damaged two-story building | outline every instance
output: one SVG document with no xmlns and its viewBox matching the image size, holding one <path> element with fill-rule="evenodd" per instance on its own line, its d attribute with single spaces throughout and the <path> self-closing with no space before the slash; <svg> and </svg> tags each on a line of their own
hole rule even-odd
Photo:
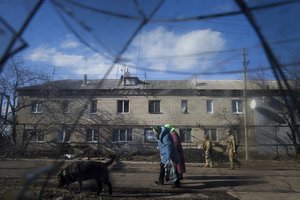
<svg viewBox="0 0 300 200">
<path fill-rule="evenodd" d="M 260 88 L 256 83 L 247 82 L 247 105 L 244 106 L 245 100 L 244 91 L 244 81 L 238 80 L 141 80 L 137 77 L 123 76 L 119 79 L 89 80 L 85 74 L 83 80 L 59 80 L 44 84 L 31 86 L 18 89 L 19 99 L 19 104 L 24 107 L 18 114 L 18 135 L 20 145 L 26 145 L 27 151 L 35 150 L 44 151 L 54 151 L 63 146 L 63 153 L 69 152 L 71 148 L 83 146 L 100 153 L 104 148 L 117 148 L 121 151 L 127 152 L 142 152 L 156 150 L 157 144 L 155 136 L 152 131 L 152 127 L 169 123 L 173 125 L 179 133 L 184 148 L 197 148 L 201 147 L 204 134 L 208 134 L 215 145 L 215 150 L 225 153 L 223 148 L 226 144 L 226 136 L 225 129 L 229 127 L 234 129 L 242 158 L 246 151 L 255 156 L 260 154 L 258 142 L 269 143 L 256 140 L 258 136 L 255 125 L 259 118 L 255 110 L 250 108 L 249 104 L 253 99 L 261 100 L 266 96 L 275 96 L 280 95 L 276 86 L 272 86 L 267 90 Z M 243 122 L 247 113 L 247 123 Z M 274 148 L 268 144 L 268 148 Z"/>
</svg>

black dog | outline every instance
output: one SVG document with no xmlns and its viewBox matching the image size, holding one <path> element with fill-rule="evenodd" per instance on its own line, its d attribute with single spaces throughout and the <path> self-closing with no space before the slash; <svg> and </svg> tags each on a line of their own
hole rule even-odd
<svg viewBox="0 0 300 200">
<path fill-rule="evenodd" d="M 82 181 L 92 179 L 96 179 L 98 187 L 97 195 L 101 194 L 102 188 L 102 182 L 106 184 L 109 188 L 109 195 L 113 194 L 112 193 L 112 188 L 111 184 L 109 180 L 109 175 L 108 166 L 109 166 L 114 162 L 115 158 L 116 157 L 112 157 L 110 160 L 105 163 L 98 162 L 94 161 L 81 161 L 75 162 L 69 165 L 65 168 L 57 175 L 58 179 L 58 187 L 61 187 L 65 185 L 68 185 L 76 181 L 78 181 L 79 185 L 78 191 L 76 192 L 80 193 L 82 189 Z"/>
</svg>

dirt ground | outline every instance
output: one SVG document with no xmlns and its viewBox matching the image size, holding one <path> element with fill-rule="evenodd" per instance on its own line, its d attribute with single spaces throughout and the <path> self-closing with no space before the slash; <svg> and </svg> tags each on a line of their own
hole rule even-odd
<svg viewBox="0 0 300 200">
<path fill-rule="evenodd" d="M 84 188 L 81 194 L 76 194 L 77 185 L 75 184 L 67 188 L 60 189 L 56 187 L 56 181 L 51 179 L 48 183 L 45 178 L 36 183 L 25 184 L 20 171 L 19 174 L 9 175 L 16 178 L 14 179 L 4 179 L 0 180 L 0 199 L 8 200 L 15 199 L 20 199 L 24 200 L 29 199 L 58 199 L 62 200 L 77 199 L 131 199 L 170 199 L 170 194 L 177 195 L 183 194 L 183 191 L 158 189 L 133 187 L 113 187 L 114 192 L 112 196 L 108 196 L 107 189 L 104 185 L 104 190 L 100 196 L 96 195 L 97 187 L 96 189 L 96 184 L 92 184 L 92 186 Z M 160 159 L 159 154 L 153 154 L 149 155 L 134 155 L 127 157 L 120 158 L 121 161 L 158 162 Z M 203 162 L 203 157 L 200 151 L 198 149 L 185 155 L 186 162 L 197 163 Z M 209 193 L 210 199 L 235 199 L 223 191 L 217 192 L 206 191 L 203 193 Z M 17 173 L 19 168 L 27 168 L 29 171 L 35 168 L 39 168 L 41 166 L 30 166 L 30 164 L 25 164 L 20 161 L 15 161 L 13 168 L 15 168 Z M 52 161 L 42 158 L 45 166 L 47 165 Z M 0 170 L 5 173 L 4 166 L 0 166 Z M 182 199 L 199 199 L 199 197 L 195 198 L 183 198 Z M 74 160 L 86 159 L 88 158 L 77 158 Z M 100 158 L 91 158 L 95 160 Z"/>
<path fill-rule="evenodd" d="M 15 169 L 14 174 L 5 174 L 8 166 L 0 165 L 0 172 L 5 175 L 0 180 L 0 199 L 8 200 L 15 199 L 20 199 L 24 200 L 29 199 L 53 199 L 57 200 L 90 199 L 134 199 L 172 199 L 176 198 L 185 199 L 207 199 L 208 196 L 210 199 L 223 200 L 221 199 L 230 200 L 237 199 L 224 191 L 212 190 L 205 190 L 201 191 L 201 197 L 198 193 L 193 196 L 193 191 L 181 190 L 174 189 L 170 190 L 163 188 L 155 188 L 114 186 L 113 191 L 113 195 L 109 196 L 106 188 L 104 185 L 104 190 L 100 196 L 96 196 L 96 184 L 85 185 L 81 194 L 76 194 L 77 185 L 72 185 L 68 188 L 64 188 L 60 189 L 56 187 L 56 179 L 49 180 L 46 178 L 40 178 L 38 182 L 34 182 L 30 184 L 25 184 L 22 176 L 21 169 L 29 171 L 38 167 L 45 166 L 54 161 L 43 158 L 42 162 L 37 162 L 39 166 L 34 165 L 29 162 L 25 165 L 21 160 L 13 159 L 17 161 L 10 167 Z M 120 158 L 120 160 L 125 161 L 156 162 L 160 162 L 159 154 L 152 154 L 150 155 L 133 155 L 129 157 Z M 187 163 L 203 163 L 204 161 L 203 155 L 199 149 L 196 149 L 184 155 Z M 227 165 L 227 158 L 221 155 L 221 157 L 213 157 L 220 163 Z M 115 172 L 120 172 L 124 169 L 120 168 L 115 170 Z M 87 159 L 85 158 L 77 158 L 74 160 L 83 159 Z M 189 194 L 189 197 L 185 197 L 186 194 Z M 92 158 L 96 160 L 101 158 Z M 12 178 L 6 178 L 8 177 L 14 177 Z M 21 196 L 21 198 L 17 197 Z"/>
<path fill-rule="evenodd" d="M 174 199 L 174 196 L 179 196 L 186 193 L 186 191 L 174 190 L 160 190 L 148 188 L 149 189 L 141 188 L 114 188 L 114 192 L 110 197 L 105 189 L 98 197 L 96 194 L 96 188 L 85 188 L 80 194 L 76 194 L 74 188 L 70 190 L 64 189 L 58 189 L 53 186 L 49 185 L 42 189 L 42 185 L 38 184 L 37 185 L 33 185 L 26 189 L 26 192 L 20 195 L 22 200 L 33 199 L 40 199 L 51 200 L 55 199 L 64 200 L 78 200 L 85 199 L 89 200 L 96 199 L 106 200 L 111 199 L 124 199 L 128 200 L 153 199 Z M 19 192 L 23 189 L 19 184 L 5 185 L 0 184 L 0 199 L 8 200 L 17 199 L 19 198 Z M 234 200 L 238 199 L 229 195 L 224 191 L 202 191 L 202 197 L 209 196 L 209 199 L 222 200 L 222 199 L 229 200 Z M 182 197 L 179 199 L 207 199 L 205 198 L 200 198 L 198 196 L 194 198 L 192 197 Z"/>
<path fill-rule="evenodd" d="M 76 194 L 76 186 L 72 185 L 68 188 L 60 189 L 56 188 L 54 184 L 48 184 L 43 188 L 41 183 L 37 184 L 34 184 L 24 188 L 23 184 L 17 183 L 12 183 L 10 184 L 0 184 L 0 199 L 6 200 L 19 199 L 25 200 L 30 199 L 44 199 L 48 200 L 52 199 L 61 200 L 75 200 L 88 199 L 86 200 L 99 199 L 105 200 L 112 199 L 125 199 L 132 200 L 151 199 L 155 200 L 162 199 L 190 199 L 206 199 L 208 198 L 214 200 L 235 200 L 238 199 L 221 190 L 219 191 L 214 190 L 214 191 L 207 190 L 201 191 L 201 195 L 199 196 L 198 192 L 193 191 L 189 191 L 177 189 L 166 189 L 162 188 L 158 189 L 151 188 L 127 187 L 114 187 L 112 196 L 108 195 L 107 189 L 105 186 L 102 193 L 98 196 L 96 194 L 96 188 L 95 184 L 92 186 L 85 186 L 80 194 Z M 189 196 L 185 197 L 188 192 Z M 195 195 L 193 198 L 193 193 Z M 21 192 L 24 190 L 24 193 Z"/>
</svg>

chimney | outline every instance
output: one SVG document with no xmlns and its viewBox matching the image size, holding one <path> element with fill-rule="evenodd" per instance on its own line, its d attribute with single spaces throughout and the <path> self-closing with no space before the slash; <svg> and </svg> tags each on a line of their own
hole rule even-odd
<svg viewBox="0 0 300 200">
<path fill-rule="evenodd" d="M 128 69 L 127 67 L 126 70 L 124 73 L 124 77 L 130 77 L 131 75 L 131 74 Z"/>
<path fill-rule="evenodd" d="M 194 74 L 190 81 L 192 86 L 196 87 L 197 85 L 197 81 L 198 83 L 197 78 L 197 76 L 195 75 Z"/>
<path fill-rule="evenodd" d="M 82 86 L 86 86 L 87 82 L 87 74 L 84 74 Z"/>
</svg>

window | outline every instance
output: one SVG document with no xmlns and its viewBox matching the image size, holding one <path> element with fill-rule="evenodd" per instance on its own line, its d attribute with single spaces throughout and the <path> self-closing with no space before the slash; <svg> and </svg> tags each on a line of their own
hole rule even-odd
<svg viewBox="0 0 300 200">
<path fill-rule="evenodd" d="M 65 142 L 69 142 L 70 140 L 70 132 L 65 128 L 63 128 L 59 130 L 58 133 L 57 138 L 58 142 L 65 143 Z"/>
<path fill-rule="evenodd" d="M 242 100 L 232 100 L 232 111 L 233 113 L 237 113 L 239 114 L 243 113 L 243 105 Z"/>
<path fill-rule="evenodd" d="M 39 100 L 34 100 L 36 101 L 31 101 L 31 105 L 30 110 L 31 108 L 31 113 L 42 113 L 43 111 L 43 102 Z"/>
<path fill-rule="evenodd" d="M 129 113 L 129 100 L 118 100 L 117 103 L 117 112 L 120 113 Z"/>
<path fill-rule="evenodd" d="M 44 140 L 44 134 L 42 130 L 40 129 L 25 129 L 24 132 L 24 141 L 28 141 L 29 140 L 31 142 L 43 142 Z"/>
<path fill-rule="evenodd" d="M 113 141 L 116 142 L 125 142 L 132 141 L 132 130 L 130 129 L 114 129 L 113 132 Z"/>
<path fill-rule="evenodd" d="M 218 141 L 218 138 L 216 129 L 204 129 L 204 134 L 209 136 L 210 140 L 213 141 Z"/>
<path fill-rule="evenodd" d="M 155 134 L 151 128 L 146 128 L 144 133 L 145 141 L 146 142 L 151 142 L 149 143 L 157 142 L 156 134 Z"/>
<path fill-rule="evenodd" d="M 64 99 L 61 103 L 61 109 L 62 113 L 68 113 L 69 111 L 69 101 L 65 100 Z"/>
<path fill-rule="evenodd" d="M 97 112 L 97 100 L 91 100 L 90 105 L 90 113 L 92 114 L 96 114 Z"/>
<path fill-rule="evenodd" d="M 206 103 L 207 113 L 212 114 L 213 112 L 213 101 L 211 100 L 206 100 Z"/>
<path fill-rule="evenodd" d="M 193 141 L 191 139 L 191 129 L 179 129 L 180 140 L 183 142 L 189 142 Z"/>
<path fill-rule="evenodd" d="M 149 103 L 149 110 L 148 108 L 149 113 L 155 113 L 153 114 L 157 113 L 160 113 L 160 100 L 150 100 Z"/>
<path fill-rule="evenodd" d="M 137 85 L 137 81 L 135 77 L 124 77 L 124 85 L 127 86 L 133 86 Z"/>
<path fill-rule="evenodd" d="M 188 113 L 188 101 L 186 100 L 182 100 L 181 103 L 181 112 L 184 113 Z"/>
<path fill-rule="evenodd" d="M 98 129 L 93 129 L 89 128 L 88 130 L 87 128 L 86 137 L 86 141 L 89 142 L 96 142 L 98 141 L 99 131 Z"/>
</svg>

